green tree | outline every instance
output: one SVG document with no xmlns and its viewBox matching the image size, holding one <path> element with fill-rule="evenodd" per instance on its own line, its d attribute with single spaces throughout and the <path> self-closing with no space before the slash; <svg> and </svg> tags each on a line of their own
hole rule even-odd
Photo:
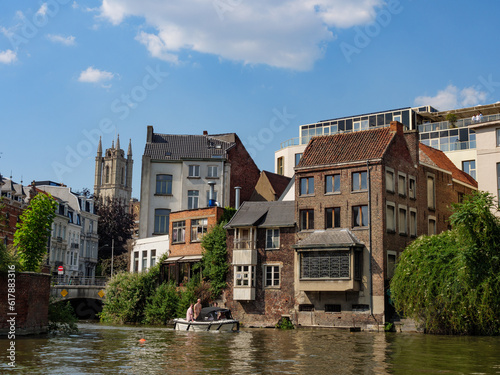
<svg viewBox="0 0 500 375">
<path fill-rule="evenodd" d="M 145 317 L 144 322 L 147 324 L 156 324 L 165 325 L 172 319 L 176 317 L 176 313 L 180 300 L 180 295 L 173 281 L 162 284 L 157 288 L 152 296 L 151 296 L 145 309 Z"/>
<path fill-rule="evenodd" d="M 400 257 L 391 285 L 391 296 L 398 311 L 405 315 L 422 323 L 427 332 L 451 334 L 500 334 L 500 271 L 499 267 L 500 251 L 500 221 L 493 213 L 496 209 L 492 195 L 480 192 L 465 198 L 463 203 L 453 205 L 454 214 L 449 218 L 454 229 L 434 236 L 422 236 L 407 247 Z"/>
<path fill-rule="evenodd" d="M 32 198 L 27 208 L 20 217 L 21 222 L 17 224 L 17 229 L 14 235 L 14 245 L 16 246 L 23 269 L 26 271 L 38 272 L 45 256 L 47 253 L 47 245 L 52 223 L 55 216 L 55 211 L 57 204 L 50 194 L 43 194 L 41 193 Z"/>
<path fill-rule="evenodd" d="M 211 293 L 213 298 L 217 298 L 226 286 L 226 276 L 229 269 L 229 265 L 227 261 L 226 230 L 224 229 L 225 221 L 224 221 L 213 227 L 207 234 L 204 234 L 201 245 L 204 250 L 202 260 L 203 276 L 209 281 Z"/>
</svg>

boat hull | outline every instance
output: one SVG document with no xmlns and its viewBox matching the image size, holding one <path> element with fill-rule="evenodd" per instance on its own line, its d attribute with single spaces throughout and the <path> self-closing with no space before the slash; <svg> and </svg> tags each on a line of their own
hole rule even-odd
<svg viewBox="0 0 500 375">
<path fill-rule="evenodd" d="M 196 321 L 188 322 L 183 319 L 174 319 L 174 329 L 181 331 L 222 331 L 239 331 L 239 321 L 235 320 L 204 321 Z"/>
</svg>

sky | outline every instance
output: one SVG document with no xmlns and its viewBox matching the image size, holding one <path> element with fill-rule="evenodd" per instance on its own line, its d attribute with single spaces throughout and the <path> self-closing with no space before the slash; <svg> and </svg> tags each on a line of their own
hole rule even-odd
<svg viewBox="0 0 500 375">
<path fill-rule="evenodd" d="M 1 0 L 0 8 L 0 173 L 26 185 L 35 180 L 50 180 L 64 183 L 75 191 L 87 188 L 93 191 L 97 142 L 102 136 L 103 148 L 109 148 L 118 134 L 125 153 L 131 139 L 134 163 L 132 196 L 140 198 L 141 161 L 146 139 L 146 127 L 152 124 L 156 133 L 168 134 L 237 133 L 261 170 L 274 171 L 274 153 L 284 141 L 299 136 L 299 126 L 327 119 L 426 104 L 442 110 L 494 103 L 500 100 L 499 2 L 495 0 L 472 1 L 430 0 L 151 0 L 51 0 L 45 1 Z"/>
</svg>

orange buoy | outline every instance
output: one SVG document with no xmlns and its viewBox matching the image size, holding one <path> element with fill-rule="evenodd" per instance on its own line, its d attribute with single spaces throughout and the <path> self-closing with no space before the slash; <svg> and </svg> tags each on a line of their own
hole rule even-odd
<svg viewBox="0 0 500 375">
<path fill-rule="evenodd" d="M 146 339 L 142 338 L 138 341 L 141 343 L 147 342 L 146 341 Z"/>
</svg>

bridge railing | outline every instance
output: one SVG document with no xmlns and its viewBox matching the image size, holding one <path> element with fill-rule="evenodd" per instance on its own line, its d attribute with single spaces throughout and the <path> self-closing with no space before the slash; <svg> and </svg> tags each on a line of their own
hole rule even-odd
<svg viewBox="0 0 500 375">
<path fill-rule="evenodd" d="M 105 285 L 109 279 L 108 277 L 77 277 L 73 278 L 67 279 L 57 278 L 53 279 L 53 285 L 72 285 L 77 286 L 81 285 L 96 286 L 105 286 Z"/>
</svg>

